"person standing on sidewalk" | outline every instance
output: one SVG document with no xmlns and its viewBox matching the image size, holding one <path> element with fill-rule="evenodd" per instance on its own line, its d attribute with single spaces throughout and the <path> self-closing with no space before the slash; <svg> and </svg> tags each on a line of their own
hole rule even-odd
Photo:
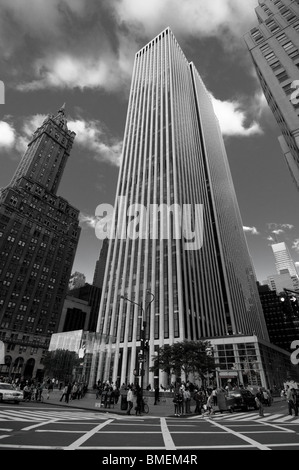
<svg viewBox="0 0 299 470">
<path fill-rule="evenodd" d="M 128 407 L 127 414 L 129 415 L 131 414 L 131 410 L 133 407 L 133 393 L 130 385 L 127 392 L 127 399 Z"/>
</svg>

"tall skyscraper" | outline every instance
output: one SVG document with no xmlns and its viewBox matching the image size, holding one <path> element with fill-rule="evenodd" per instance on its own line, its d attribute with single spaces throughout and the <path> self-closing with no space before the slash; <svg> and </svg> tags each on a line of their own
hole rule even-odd
<svg viewBox="0 0 299 470">
<path fill-rule="evenodd" d="M 134 381 L 134 371 L 138 370 L 142 320 L 146 320 L 145 335 L 149 349 L 146 355 L 144 383 L 153 385 L 155 373 L 149 370 L 158 347 L 187 339 L 197 340 L 209 337 L 254 332 L 261 338 L 267 339 L 268 335 L 253 273 L 233 184 L 222 137 L 210 97 L 193 63 L 189 63 L 171 31 L 169 27 L 136 53 L 125 129 L 122 164 L 120 168 L 115 205 L 115 238 L 110 238 L 97 331 L 103 338 L 102 346 L 94 358 L 94 379 L 128 382 Z M 138 211 L 140 233 L 135 238 L 126 225 Z M 192 237 L 187 226 L 194 231 L 198 243 L 189 243 Z M 188 213 L 187 208 L 193 214 L 192 221 L 180 216 Z M 128 228 L 127 237 L 120 229 Z M 182 221 L 181 231 L 176 230 Z"/>
<path fill-rule="evenodd" d="M 288 248 L 284 242 L 279 242 L 281 243 L 276 243 L 271 245 L 275 259 L 275 263 L 276 269 L 278 274 L 282 274 L 286 272 L 285 269 L 292 276 L 298 276 L 298 274 L 293 259 L 292 259 L 289 251 Z"/>
<path fill-rule="evenodd" d="M 6 365 L 1 367 L 1 375 L 10 375 L 16 378 L 42 376 L 42 358 L 49 345 L 51 334 L 57 331 L 80 234 L 79 219 L 79 211 L 61 197 L 56 195 L 63 171 L 74 141 L 75 133 L 68 130 L 64 107 L 55 115 L 49 115 L 34 133 L 26 151 L 9 185 L 0 191 L 0 338 L 6 345 Z"/>
<path fill-rule="evenodd" d="M 299 190 L 299 97 L 297 91 L 299 82 L 295 83 L 299 78 L 299 7 L 298 0 L 259 0 L 259 6 L 255 9 L 259 24 L 248 33 L 244 37 L 251 56 L 266 99 L 273 113 L 281 132 L 279 140 L 287 165 Z"/>
</svg>

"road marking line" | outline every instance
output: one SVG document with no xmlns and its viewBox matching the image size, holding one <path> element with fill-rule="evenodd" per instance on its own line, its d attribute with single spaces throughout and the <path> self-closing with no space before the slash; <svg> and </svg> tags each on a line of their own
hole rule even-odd
<svg viewBox="0 0 299 470">
<path fill-rule="evenodd" d="M 229 428 L 211 420 L 209 420 L 210 422 L 216 426 L 221 428 L 241 439 L 244 440 L 249 443 L 253 445 L 252 446 L 256 447 L 261 450 L 271 450 L 270 448 L 242 434 L 232 430 Z"/>
<path fill-rule="evenodd" d="M 58 422 L 57 421 L 57 419 L 53 419 L 53 420 L 44 421 L 40 423 L 29 426 L 21 429 L 23 431 L 28 431 L 35 428 L 43 426 L 54 423 Z"/>
<path fill-rule="evenodd" d="M 161 418 L 160 420 L 161 426 L 162 436 L 165 444 L 165 448 L 168 450 L 176 450 L 176 447 L 171 436 L 171 434 L 168 428 L 167 423 L 165 418 Z"/>
<path fill-rule="evenodd" d="M 76 449 L 82 444 L 99 431 L 99 430 L 113 422 L 113 419 L 109 419 L 103 423 L 100 424 L 91 430 L 86 433 L 80 438 L 75 441 L 70 445 L 63 450 L 74 450 Z"/>
</svg>

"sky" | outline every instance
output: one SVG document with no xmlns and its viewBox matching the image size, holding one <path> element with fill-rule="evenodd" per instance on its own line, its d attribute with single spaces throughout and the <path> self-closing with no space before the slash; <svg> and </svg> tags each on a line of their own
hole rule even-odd
<svg viewBox="0 0 299 470">
<path fill-rule="evenodd" d="M 114 204 L 134 59 L 136 52 L 167 27 L 170 27 L 188 60 L 194 63 L 212 97 L 215 112 L 221 127 L 250 254 L 257 278 L 261 282 L 276 271 L 271 245 L 274 240 L 286 243 L 294 261 L 299 268 L 299 232 L 298 209 L 299 194 L 290 175 L 278 143 L 279 129 L 264 98 L 243 37 L 258 22 L 254 10 L 259 0 L 0 0 L 0 79 L 4 84 L 5 96 L 0 105 L 0 188 L 8 185 L 28 144 L 31 135 L 48 114 L 54 114 L 65 103 L 69 129 L 76 132 L 75 142 L 57 193 L 80 211 L 81 234 L 72 271 L 78 271 L 85 274 L 87 282 L 91 283 L 102 242 L 95 235 L 95 211 L 99 204 Z"/>
</svg>

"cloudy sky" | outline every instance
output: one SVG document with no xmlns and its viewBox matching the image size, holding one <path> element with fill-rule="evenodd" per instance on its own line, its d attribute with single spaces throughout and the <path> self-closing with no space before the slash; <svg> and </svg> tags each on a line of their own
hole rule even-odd
<svg viewBox="0 0 299 470">
<path fill-rule="evenodd" d="M 276 235 L 278 241 L 285 241 L 295 262 L 299 263 L 299 243 L 298 194 L 284 162 L 278 141 L 279 129 L 264 99 L 242 36 L 257 23 L 254 10 L 259 0 L 12 0 L 0 0 L 0 79 L 5 84 L 5 103 L 0 105 L 0 188 L 10 182 L 31 135 L 47 114 L 54 114 L 65 101 L 69 129 L 77 132 L 75 143 L 59 189 L 59 194 L 80 210 L 82 232 L 73 269 L 85 273 L 88 282 L 92 282 L 95 265 L 102 243 L 95 235 L 95 209 L 101 203 L 114 204 L 115 195 L 133 64 L 135 53 L 154 37 L 167 27 L 171 28 L 189 61 L 193 61 L 211 94 L 223 134 L 249 248 L 258 280 L 262 281 L 275 272 L 274 259 L 270 244 Z"/>
</svg>

